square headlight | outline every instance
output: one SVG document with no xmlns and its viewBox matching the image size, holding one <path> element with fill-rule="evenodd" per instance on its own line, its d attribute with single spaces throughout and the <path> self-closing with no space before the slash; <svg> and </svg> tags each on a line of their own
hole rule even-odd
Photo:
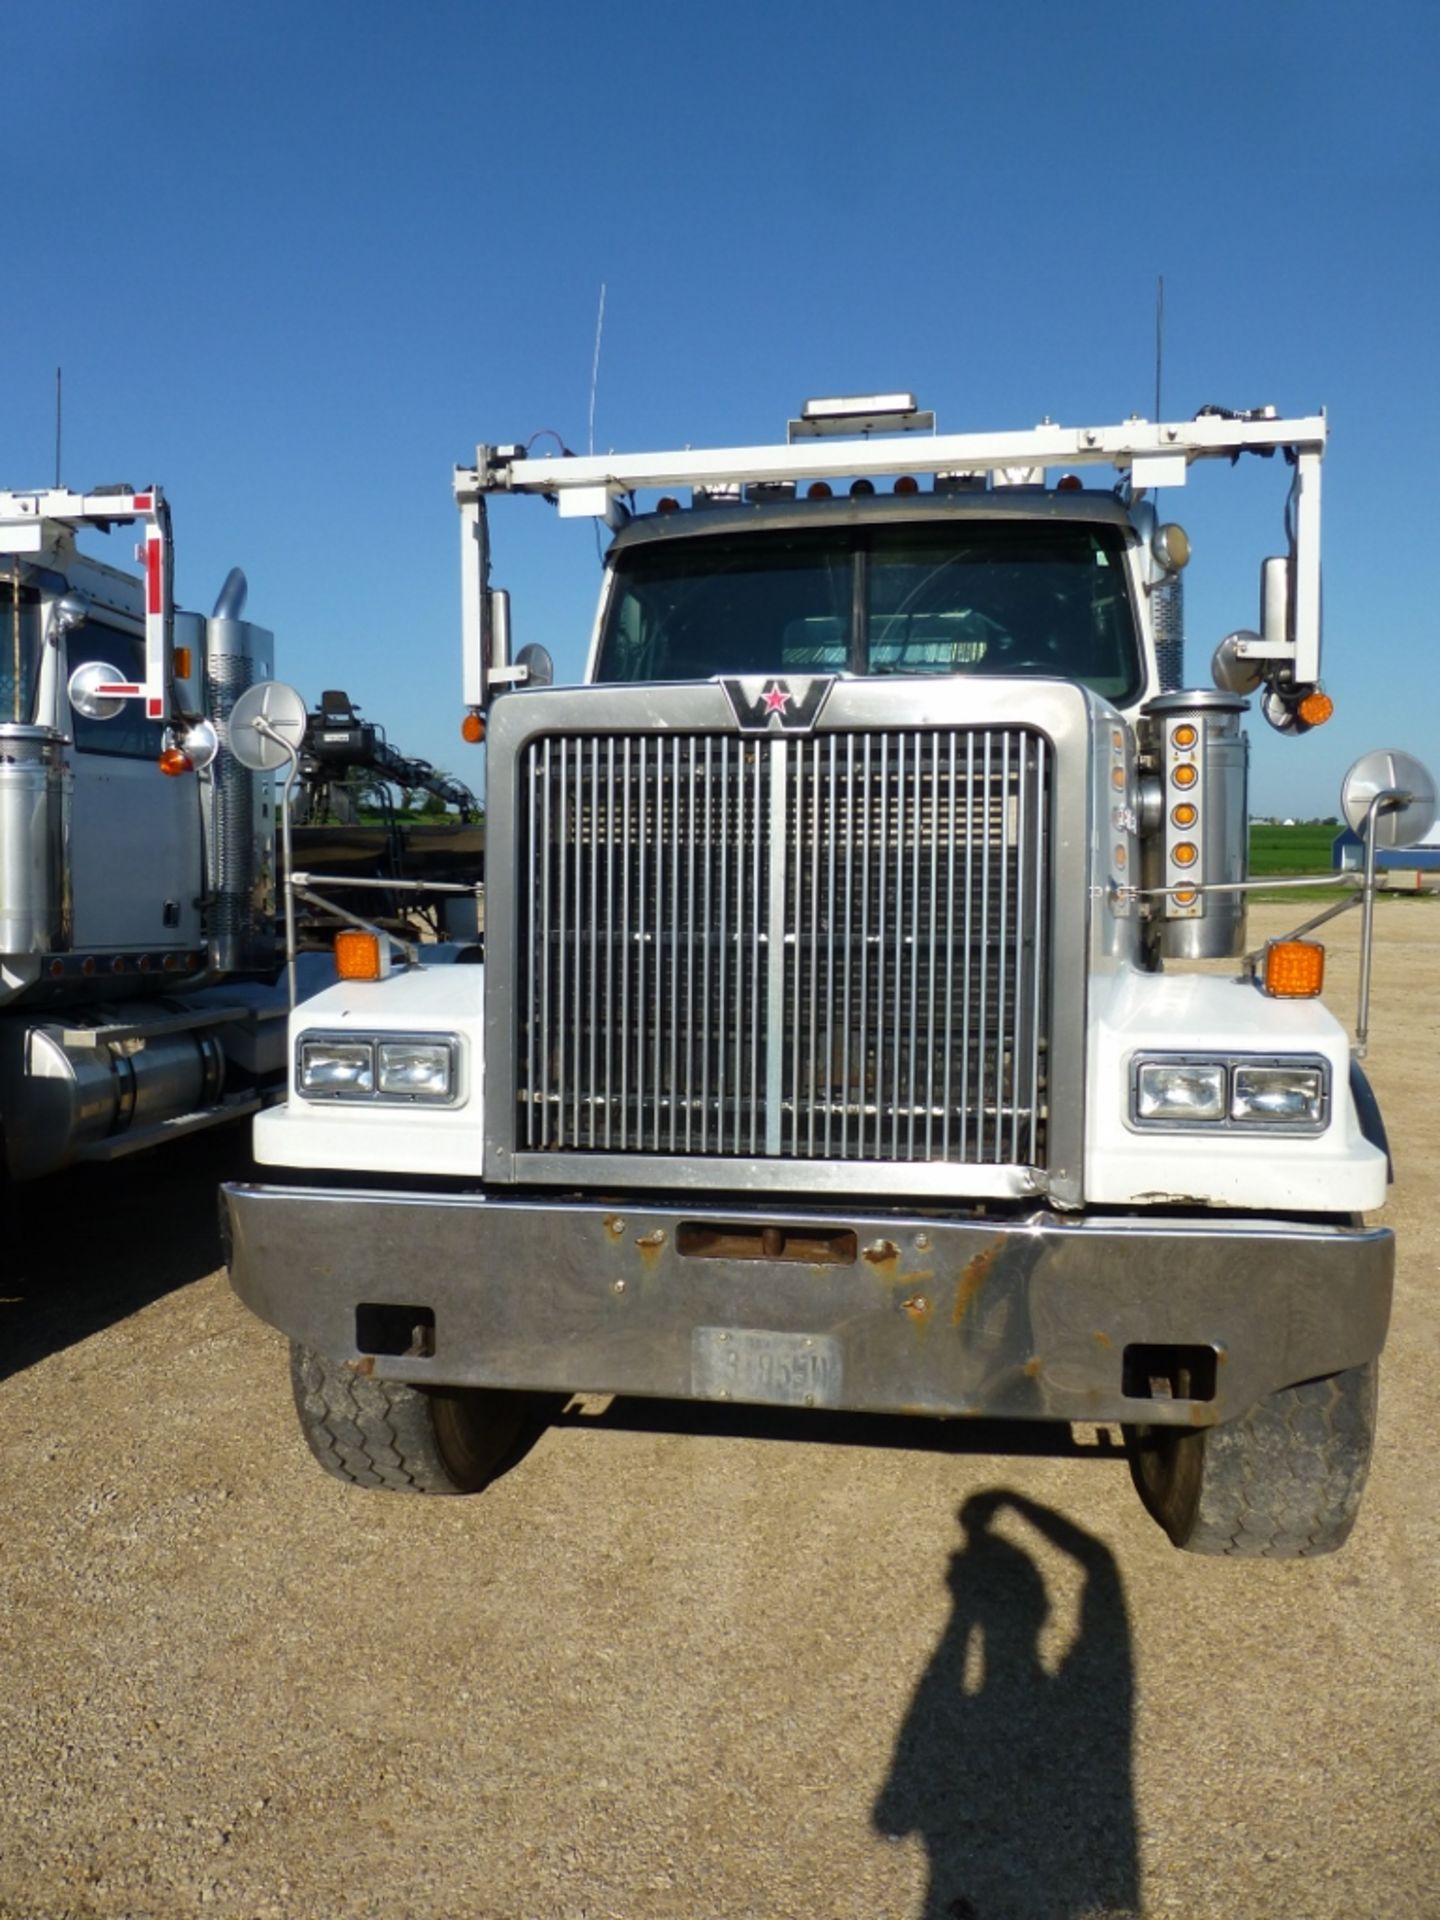
<svg viewBox="0 0 1440 1920">
<path fill-rule="evenodd" d="M 1139 1065 L 1136 1079 L 1135 1116 L 1138 1121 L 1177 1124 L 1222 1121 L 1226 1113 L 1226 1068 L 1221 1062 L 1151 1062 Z"/>
<path fill-rule="evenodd" d="M 382 1040 L 379 1045 L 378 1083 L 381 1094 L 431 1100 L 449 1100 L 454 1093 L 454 1049 L 449 1041 Z"/>
<path fill-rule="evenodd" d="M 1230 1108 L 1233 1120 L 1283 1126 L 1319 1127 L 1325 1120 L 1325 1073 L 1321 1066 L 1237 1066 L 1233 1073 Z"/>
<path fill-rule="evenodd" d="M 300 1092 L 337 1095 L 366 1096 L 374 1092 L 375 1084 L 374 1047 L 367 1041 L 349 1041 L 304 1039 L 299 1046 L 298 1085 Z"/>
</svg>

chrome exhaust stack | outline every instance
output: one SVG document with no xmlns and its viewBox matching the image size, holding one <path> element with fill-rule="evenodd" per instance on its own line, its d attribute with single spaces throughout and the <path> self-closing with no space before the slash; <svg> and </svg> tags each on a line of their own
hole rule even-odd
<svg viewBox="0 0 1440 1920">
<path fill-rule="evenodd" d="M 273 634 L 241 618 L 247 595 L 246 576 L 236 567 L 228 574 L 205 628 L 205 713 L 221 742 L 214 762 L 202 780 L 207 875 L 209 964 L 212 971 L 225 974 L 269 972 L 280 962 L 276 925 L 277 886 L 273 781 L 246 768 L 230 750 L 229 717 L 237 700 L 251 686 L 270 677 L 273 667 Z"/>
</svg>

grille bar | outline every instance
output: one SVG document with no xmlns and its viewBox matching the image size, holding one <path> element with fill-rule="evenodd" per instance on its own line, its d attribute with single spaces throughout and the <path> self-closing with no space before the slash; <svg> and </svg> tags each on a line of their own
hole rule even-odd
<svg viewBox="0 0 1440 1920">
<path fill-rule="evenodd" d="M 1045 1166 L 1047 918 L 1052 753 L 1046 738 L 1027 728 L 975 727 L 748 738 L 709 734 L 550 736 L 527 743 L 522 755 L 519 977 L 515 1010 L 517 1137 L 530 1151 Z"/>
</svg>

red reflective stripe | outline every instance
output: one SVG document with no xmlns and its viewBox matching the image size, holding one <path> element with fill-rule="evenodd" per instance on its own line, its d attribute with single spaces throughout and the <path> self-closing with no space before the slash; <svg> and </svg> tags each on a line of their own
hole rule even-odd
<svg viewBox="0 0 1440 1920">
<path fill-rule="evenodd" d="M 133 501 L 134 508 L 138 511 L 152 511 L 153 503 L 152 496 L 146 493 L 135 495 Z"/>
<path fill-rule="evenodd" d="M 115 697 L 137 697 L 145 692 L 144 686 L 138 683 L 114 683 L 97 686 L 94 691 L 98 696 Z"/>
<path fill-rule="evenodd" d="M 161 592 L 162 588 L 161 565 L 161 544 L 158 532 L 152 532 L 147 539 L 147 612 L 152 615 L 161 613 Z"/>
<path fill-rule="evenodd" d="M 147 703 L 147 713 L 150 718 L 163 718 L 163 701 L 156 699 L 150 699 Z"/>
</svg>

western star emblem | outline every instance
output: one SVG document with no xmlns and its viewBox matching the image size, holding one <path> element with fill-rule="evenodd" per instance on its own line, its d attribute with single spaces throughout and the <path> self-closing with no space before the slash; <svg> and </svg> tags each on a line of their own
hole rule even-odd
<svg viewBox="0 0 1440 1920">
<path fill-rule="evenodd" d="M 807 732 L 813 729 L 834 683 L 834 676 L 817 676 L 795 679 L 772 677 L 724 678 L 720 683 L 729 702 L 739 730 L 744 733 L 761 733 L 778 730 L 790 733 Z"/>
</svg>

